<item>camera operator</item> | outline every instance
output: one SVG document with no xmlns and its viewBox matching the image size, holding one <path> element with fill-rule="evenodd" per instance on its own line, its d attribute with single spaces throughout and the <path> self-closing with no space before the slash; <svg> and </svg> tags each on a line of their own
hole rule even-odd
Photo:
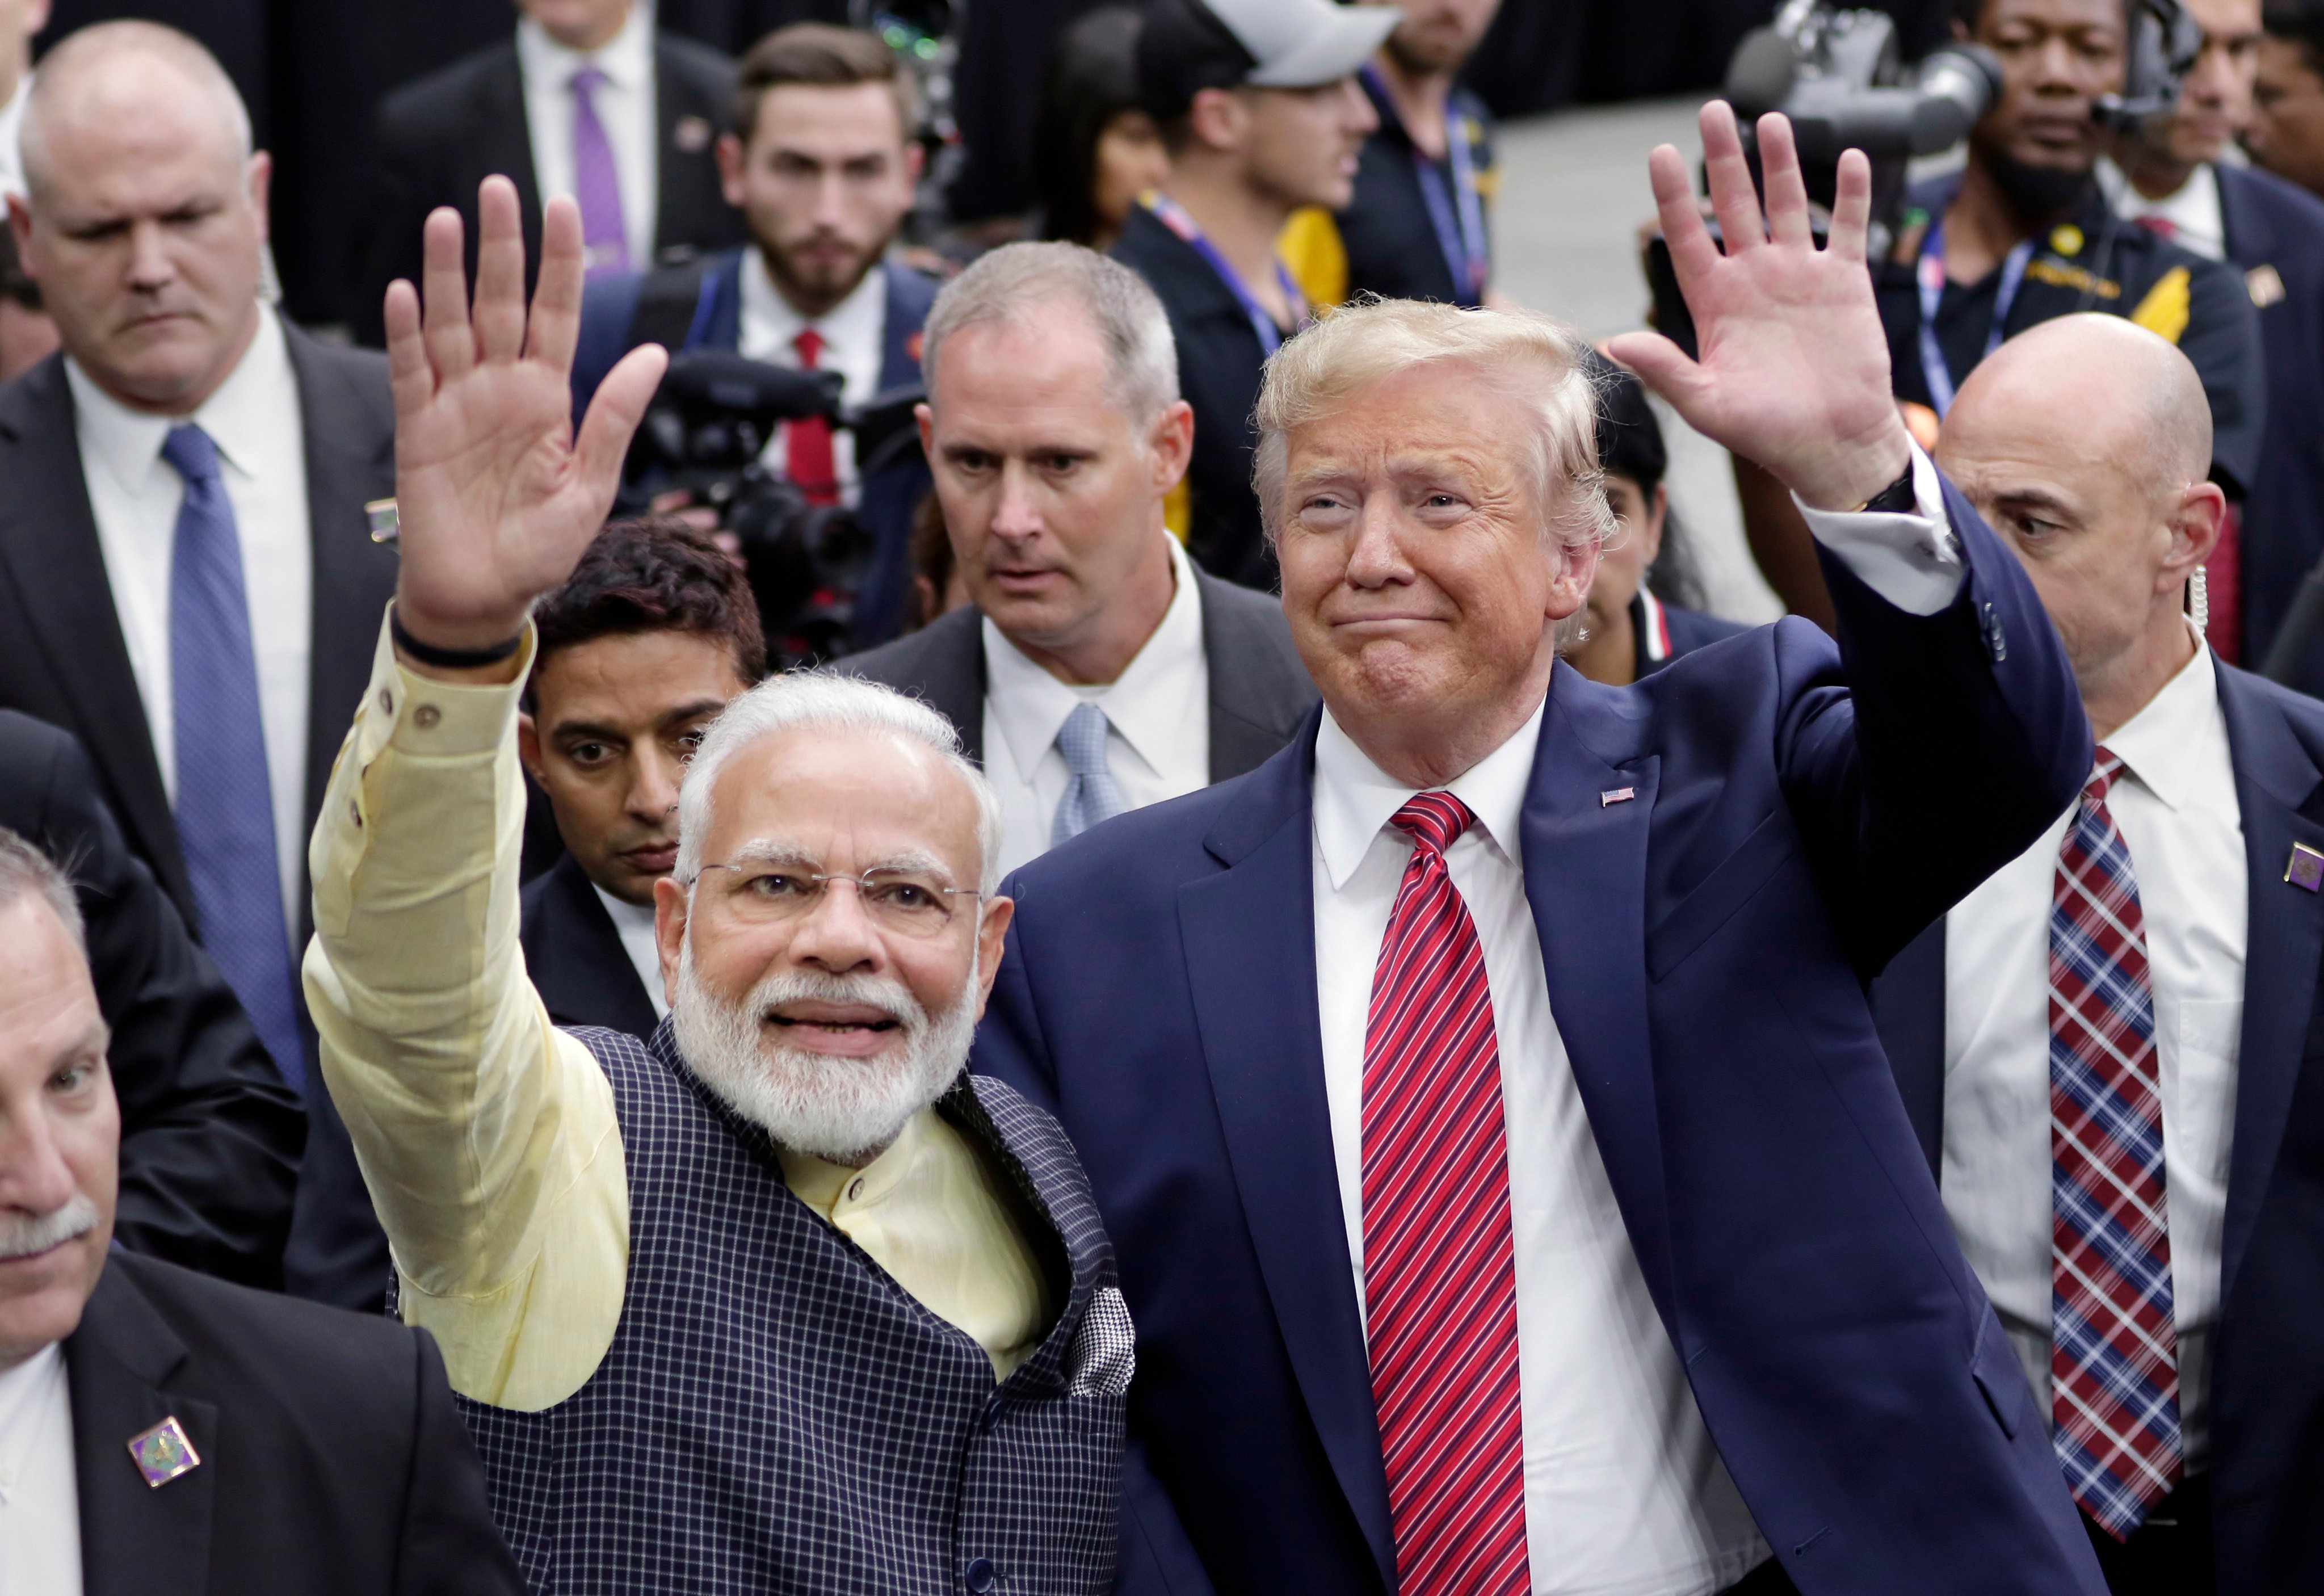
<svg viewBox="0 0 2324 1596">
<path fill-rule="evenodd" d="M 2125 0 L 1956 0 L 1955 35 L 1990 49 L 2001 67 L 2001 89 L 1971 130 L 1964 169 L 1911 188 L 1889 256 L 1873 269 L 1897 399 L 1942 416 L 1960 382 L 2006 337 L 2058 316 L 2089 309 L 2126 316 L 2177 344 L 2197 368 L 2213 414 L 2213 475 L 2238 500 L 2254 483 L 2267 398 L 2255 319 L 2240 272 L 2179 247 L 2111 212 L 2094 175 L 2106 135 L 2097 116 L 2102 97 L 2126 93 L 2131 16 Z M 1748 463 L 1738 462 L 1737 477 L 1755 556 L 1790 609 L 1829 623 L 1830 610 L 1807 533 L 1784 495 Z M 2213 605 L 2214 621 L 2232 620 L 2231 605 Z"/>
<path fill-rule="evenodd" d="M 2183 0 L 2204 41 L 2172 113 L 2117 141 L 2113 159 L 2101 159 L 2098 177 L 2116 212 L 2194 253 L 2236 267 L 2259 317 L 2268 384 L 2266 422 L 2255 475 L 2233 550 L 2243 660 L 2255 668 L 2267 657 L 2302 576 L 2324 556 L 2324 201 L 2274 175 L 2218 160 L 2228 142 L 2249 127 L 2263 29 L 2261 0 Z M 2286 661 L 2282 679 L 2310 693 L 2324 690 L 2324 651 L 2310 646 Z M 2209 598 L 2215 624 L 2227 604 L 2218 556 L 2213 557 Z"/>
<path fill-rule="evenodd" d="M 734 131 L 717 150 L 726 198 L 742 209 L 754 243 L 696 264 L 595 280 L 587 286 L 573 378 L 578 416 L 604 373 L 629 349 L 653 341 L 674 351 L 724 350 L 777 365 L 839 372 L 844 404 L 859 407 L 884 392 L 918 383 L 919 335 L 936 289 L 931 281 L 888 254 L 912 206 L 922 164 L 916 88 L 892 51 L 872 32 L 803 23 L 770 33 L 745 56 L 739 69 Z M 853 610 L 853 641 L 863 647 L 899 632 L 913 591 L 908 554 L 912 511 L 928 482 L 918 458 L 860 475 L 852 437 L 820 417 L 785 424 L 770 442 L 764 463 L 795 484 L 810 504 L 854 508 L 877 546 Z"/>
</svg>

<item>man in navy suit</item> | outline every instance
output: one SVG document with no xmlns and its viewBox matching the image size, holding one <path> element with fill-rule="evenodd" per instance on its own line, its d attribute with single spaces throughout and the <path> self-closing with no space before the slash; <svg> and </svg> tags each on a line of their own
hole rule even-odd
<svg viewBox="0 0 2324 1596">
<path fill-rule="evenodd" d="M 1641 333 L 1611 348 L 1701 429 L 1787 484 L 1821 541 L 1842 641 L 1794 620 L 1698 650 L 1631 688 L 1603 688 L 1554 663 L 1607 530 L 1579 340 L 1545 318 L 1394 302 L 1344 309 L 1285 346 L 1261 396 L 1258 484 L 1283 567 L 1286 616 L 1324 702 L 1284 753 L 1241 779 L 1096 826 L 1010 879 L 1018 910 L 979 1043 L 979 1063 L 1059 1115 L 1088 1167 L 1139 1327 L 1122 1589 L 1517 1596 L 1517 1591 L 2098 1592 L 2102 1582 L 2006 1339 L 1955 1245 L 1887 1072 L 1860 983 L 2070 801 L 2089 770 L 2090 743 L 2065 657 L 2022 569 L 1904 434 L 1863 256 L 1869 172 L 1849 156 L 1826 252 L 1815 250 L 1787 122 L 1759 123 L 1773 239 L 1763 229 L 1731 112 L 1714 103 L 1702 117 L 1707 169 L 1728 254 L 1711 244 L 1675 150 L 1654 152 L 1654 188 L 1705 359 Z"/>
<path fill-rule="evenodd" d="M 2203 51 L 2183 81 L 2178 106 L 2118 150 L 2121 164 L 2102 161 L 2099 173 L 2115 210 L 2194 254 L 2236 265 L 2259 317 L 2268 389 L 2265 426 L 2253 484 L 2231 546 L 2211 560 L 2211 610 L 2233 605 L 2241 646 L 2230 657 L 2311 693 L 2324 691 L 2324 649 L 2312 642 L 2275 667 L 2268 656 L 2302 577 L 2324 557 L 2324 202 L 2280 176 L 2219 160 L 2228 140 L 2253 122 L 2253 88 L 2263 36 L 2260 0 L 2188 0 L 2187 10 L 2203 32 Z"/>
<path fill-rule="evenodd" d="M 1874 988 L 1884 1041 L 1956 1231 L 2055 1427 L 2070 1482 L 2089 1398 L 2082 1365 L 2144 1380 L 2154 1419 L 2125 1450 L 2138 1462 L 2128 1490 L 2076 1486 L 2114 1592 L 2272 1592 L 2324 1584 L 2314 1527 L 2324 1515 L 2324 1334 L 2316 1328 L 2310 1151 L 2288 1138 L 2324 939 L 2324 706 L 2216 660 L 2181 603 L 2224 519 L 2220 490 L 2202 479 L 2209 422 L 2193 368 L 2160 340 L 2116 319 L 2089 315 L 2043 325 L 2006 346 L 1966 383 L 1938 450 L 1943 469 L 2018 553 L 2065 641 L 2098 752 L 2085 798 L 1899 956 Z M 2080 1282 L 2144 1277 L 2152 1313 L 2135 1336 L 2087 1331 Z M 2099 1185 L 2132 1252 L 2096 1268 L 2077 1228 L 2087 1191 L 2086 1149 L 2116 1149 Z M 2104 1062 L 2091 1067 L 2082 983 L 2102 966 L 2109 1001 Z M 2104 933 L 2089 938 L 2091 853 L 2105 854 Z M 2116 936 L 2132 950 L 2105 962 Z"/>
<path fill-rule="evenodd" d="M 915 89 L 890 47 L 873 33 L 801 23 L 768 35 L 743 58 L 739 72 L 735 132 L 720 138 L 716 152 L 727 200 L 743 211 L 753 243 L 697 263 L 594 280 L 587 289 L 573 374 L 576 420 L 603 377 L 629 348 L 657 342 L 672 351 L 729 350 L 778 365 L 837 371 L 848 408 L 918 388 L 921 332 L 937 285 L 888 254 L 913 205 L 922 162 Z M 814 503 L 854 507 L 877 544 L 872 568 L 854 604 L 853 641 L 861 648 L 899 633 L 913 595 L 909 548 L 911 515 L 930 480 L 917 454 L 889 466 L 856 459 L 854 438 L 817 418 L 784 426 L 765 458 Z"/>
</svg>

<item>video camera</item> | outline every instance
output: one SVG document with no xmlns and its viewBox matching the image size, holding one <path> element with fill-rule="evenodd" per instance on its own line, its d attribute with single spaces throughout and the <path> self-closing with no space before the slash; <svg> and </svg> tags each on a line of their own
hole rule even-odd
<svg viewBox="0 0 2324 1596">
<path fill-rule="evenodd" d="M 1901 63 L 1893 19 L 1879 11 L 1835 9 L 1821 0 L 1785 0 L 1773 23 L 1748 33 L 1730 60 L 1723 94 L 1735 109 L 1756 183 L 1760 178 L 1753 126 L 1758 115 L 1778 111 L 1791 119 L 1809 198 L 1828 210 L 1835 193 L 1839 157 L 1849 147 L 1864 151 L 1872 170 L 1871 223 L 1867 252 L 1877 261 L 1893 245 L 1911 160 L 1941 152 L 1963 141 L 2001 90 L 2001 67 L 1990 51 L 1975 43 L 1948 42 L 1908 70 Z M 2202 34 L 2178 0 L 2127 0 L 2130 28 L 2124 93 L 2101 98 L 2095 115 L 2109 127 L 2129 132 L 2170 111 L 2202 44 Z M 1647 274 L 1654 295 L 1653 325 L 1693 354 L 1693 330 L 1662 238 L 1648 245 Z"/>
<path fill-rule="evenodd" d="M 799 488 L 770 471 L 761 459 L 781 423 L 819 417 L 853 436 L 859 476 L 888 467 L 920 447 L 912 409 L 923 395 L 917 386 L 886 392 L 853 412 L 842 407 L 840 374 L 774 366 L 726 351 L 697 350 L 675 356 L 641 425 L 628 457 L 616 512 L 637 515 L 672 491 L 684 491 L 690 503 L 716 511 L 721 527 L 737 538 L 766 635 L 771 665 L 779 669 L 828 660 L 848 651 L 856 596 L 871 567 L 875 540 L 851 511 L 810 503 Z"/>
</svg>

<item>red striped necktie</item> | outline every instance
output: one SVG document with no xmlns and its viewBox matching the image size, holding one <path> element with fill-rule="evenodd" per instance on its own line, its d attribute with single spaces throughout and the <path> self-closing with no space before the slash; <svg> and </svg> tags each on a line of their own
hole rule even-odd
<svg viewBox="0 0 2324 1596">
<path fill-rule="evenodd" d="M 1480 936 L 1444 863 L 1444 853 L 1475 819 L 1459 798 L 1442 791 L 1416 794 L 1393 818 L 1416 844 L 1394 903 L 1371 990 L 1362 1092 L 1362 1215 L 1368 1335 L 1401 1596 L 1521 1596 L 1531 1589 L 1526 1541 L 1518 1349 L 1502 1090 L 1491 1003 Z"/>
</svg>

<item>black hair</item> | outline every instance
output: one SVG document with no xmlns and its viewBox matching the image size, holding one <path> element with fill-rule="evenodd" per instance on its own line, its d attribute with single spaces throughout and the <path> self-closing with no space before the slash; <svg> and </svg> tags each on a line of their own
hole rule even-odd
<svg viewBox="0 0 2324 1596">
<path fill-rule="evenodd" d="M 1122 7 L 1104 7 L 1083 16 L 1062 34 L 1047 63 L 1034 118 L 1031 153 L 1033 188 L 1041 208 L 1043 238 L 1093 244 L 1104 226 L 1094 204 L 1098 147 L 1107 128 L 1124 112 L 1142 109 L 1136 51 L 1141 20 L 1139 13 Z"/>
<path fill-rule="evenodd" d="M 2263 27 L 2267 33 L 2301 45 L 2310 69 L 2324 77 L 2324 0 L 2265 0 L 2263 9 Z"/>
<path fill-rule="evenodd" d="M 742 681 L 754 684 L 767 673 L 767 650 L 757 605 L 742 567 L 710 537 L 674 516 L 660 515 L 609 522 L 596 536 L 567 582 L 540 602 L 533 613 L 539 639 L 533 678 L 554 652 L 606 637 L 674 630 L 721 641 L 731 650 Z"/>
<path fill-rule="evenodd" d="M 1630 371 L 1593 356 L 1590 366 L 1598 394 L 1596 434 L 1600 469 L 1608 476 L 1620 476 L 1636 484 L 1647 511 L 1668 470 L 1668 453 L 1659 423 L 1642 382 Z M 1661 545 L 1655 562 L 1645 574 L 1645 586 L 1664 602 L 1694 609 L 1706 608 L 1706 592 L 1676 510 L 1665 508 Z"/>
</svg>

